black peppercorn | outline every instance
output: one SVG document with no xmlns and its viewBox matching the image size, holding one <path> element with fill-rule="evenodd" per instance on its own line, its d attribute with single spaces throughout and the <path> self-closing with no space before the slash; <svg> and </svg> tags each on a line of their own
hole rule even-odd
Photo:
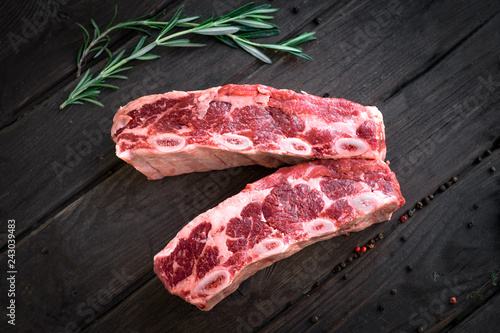
<svg viewBox="0 0 500 333">
<path fill-rule="evenodd" d="M 433 200 L 434 199 L 434 195 L 432 194 L 428 196 L 430 200 Z"/>
<path fill-rule="evenodd" d="M 408 210 L 407 214 L 409 217 L 413 216 L 414 211 L 410 209 L 411 210 Z"/>
<path fill-rule="evenodd" d="M 489 149 L 485 151 L 485 155 L 488 156 L 492 154 L 491 149 L 490 151 Z"/>
<path fill-rule="evenodd" d="M 349 256 L 347 260 L 349 261 L 347 262 L 352 262 L 353 260 L 354 259 L 352 254 L 350 255 Z"/>
<path fill-rule="evenodd" d="M 421 325 L 419 328 L 418 326 L 417 332 L 419 333 L 423 333 L 424 331 L 424 329 Z"/>
<path fill-rule="evenodd" d="M 330 96 L 330 94 L 328 93 L 324 93 L 323 96 L 324 97 L 326 98 Z"/>
<path fill-rule="evenodd" d="M 492 173 L 496 171 L 496 169 L 493 165 L 491 168 L 490 166 L 490 170 L 489 168 L 490 172 L 492 172 Z"/>
<path fill-rule="evenodd" d="M 441 185 L 439 189 L 442 193 L 443 192 L 446 190 L 446 186 L 445 185 Z"/>
<path fill-rule="evenodd" d="M 430 199 L 429 197 L 425 197 L 423 201 L 424 201 L 424 204 L 429 205 L 431 200 Z"/>
<path fill-rule="evenodd" d="M 321 22 L 322 21 L 320 17 L 318 17 L 314 19 L 314 22 L 319 25 Z"/>
<path fill-rule="evenodd" d="M 422 209 L 423 207 L 423 206 L 422 202 L 417 202 L 416 207 L 418 209 Z"/>
<path fill-rule="evenodd" d="M 476 210 L 479 208 L 479 204 L 477 203 L 476 202 L 473 206 L 473 209 Z"/>
<path fill-rule="evenodd" d="M 454 184 L 455 183 L 458 181 L 458 177 L 457 176 L 453 176 L 451 180 Z"/>
<path fill-rule="evenodd" d="M 409 272 L 413 271 L 414 268 L 413 265 L 408 265 L 407 268 L 408 273 Z"/>
<path fill-rule="evenodd" d="M 379 233 L 378 236 L 379 239 L 383 239 L 384 235 L 381 233 Z"/>
<path fill-rule="evenodd" d="M 383 304 L 379 304 L 378 306 L 378 310 L 381 311 L 383 311 L 385 308 Z"/>
<path fill-rule="evenodd" d="M 401 241 L 405 242 L 407 239 L 407 237 L 406 236 L 402 236 L 401 239 Z"/>
<path fill-rule="evenodd" d="M 479 164 L 480 163 L 482 162 L 482 157 L 477 157 L 475 161 L 475 162 Z"/>
<path fill-rule="evenodd" d="M 319 320 L 318 316 L 314 315 L 310 317 L 310 321 L 313 323 L 319 322 L 317 321 Z"/>
<path fill-rule="evenodd" d="M 296 14 L 299 12 L 299 7 L 295 6 L 294 6 L 292 10 L 293 13 Z"/>
<path fill-rule="evenodd" d="M 392 289 L 391 291 L 391 295 L 396 295 L 397 294 L 397 290 L 396 289 Z"/>
<path fill-rule="evenodd" d="M 469 222 L 468 222 L 467 226 L 468 228 L 472 228 L 474 225 L 475 224 L 471 221 Z"/>
<path fill-rule="evenodd" d="M 346 274 L 344 274 L 343 278 L 344 280 L 348 280 L 349 278 L 350 277 Z"/>
</svg>

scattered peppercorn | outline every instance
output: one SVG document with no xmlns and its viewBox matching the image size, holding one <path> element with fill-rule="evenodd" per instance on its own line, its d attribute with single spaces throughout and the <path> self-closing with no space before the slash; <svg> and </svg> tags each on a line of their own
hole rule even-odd
<svg viewBox="0 0 500 333">
<path fill-rule="evenodd" d="M 434 199 L 434 195 L 432 194 L 428 196 L 430 200 L 433 200 Z"/>
<path fill-rule="evenodd" d="M 381 311 L 383 311 L 385 308 L 383 304 L 379 304 L 378 306 L 378 310 Z"/>
<path fill-rule="evenodd" d="M 361 252 L 364 253 L 368 250 L 367 249 L 364 245 L 361 249 Z"/>
<path fill-rule="evenodd" d="M 451 179 L 452 182 L 455 183 L 458 181 L 458 177 L 457 176 L 453 176 Z"/>
<path fill-rule="evenodd" d="M 376 240 L 375 242 L 375 239 L 371 239 L 369 243 L 369 245 L 371 245 L 375 244 Z"/>
<path fill-rule="evenodd" d="M 321 22 L 322 21 L 320 17 L 318 17 L 314 19 L 314 22 L 319 25 Z"/>
<path fill-rule="evenodd" d="M 340 272 L 341 270 L 340 264 L 339 266 L 338 264 L 335 268 L 335 272 Z"/>
<path fill-rule="evenodd" d="M 475 161 L 477 164 L 481 163 L 482 161 L 482 157 L 477 157 Z"/>
<path fill-rule="evenodd" d="M 354 259 L 357 259 L 359 257 L 358 253 L 355 253 L 353 256 Z"/>
<path fill-rule="evenodd" d="M 479 204 L 477 203 L 476 202 L 473 206 L 473 209 L 476 210 L 479 208 Z"/>
<path fill-rule="evenodd" d="M 319 317 L 315 315 L 314 315 L 310 317 L 310 321 L 313 323 L 315 323 L 319 321 Z"/>
<path fill-rule="evenodd" d="M 488 156 L 492 154 L 491 149 L 490 151 L 489 149 L 485 151 L 485 155 Z"/>
<path fill-rule="evenodd" d="M 409 272 L 413 271 L 414 268 L 413 265 L 408 265 L 407 268 L 408 273 Z"/>
<path fill-rule="evenodd" d="M 405 242 L 407 239 L 407 237 L 406 236 L 402 236 L 401 239 L 401 241 Z"/>
<path fill-rule="evenodd" d="M 346 274 L 344 274 L 343 278 L 344 280 L 348 280 L 349 278 L 350 277 Z"/>
<path fill-rule="evenodd" d="M 47 254 L 48 252 L 48 250 L 44 247 L 43 249 L 42 247 L 41 253 L 43 254 Z"/>
<path fill-rule="evenodd" d="M 293 13 L 296 14 L 299 12 L 299 7 L 295 6 L 294 6 L 292 10 Z"/>
<path fill-rule="evenodd" d="M 439 189 L 441 191 L 439 192 L 444 192 L 446 190 L 446 186 L 445 185 L 441 185 Z"/>
<path fill-rule="evenodd" d="M 413 216 L 414 211 L 411 209 L 409 210 L 408 210 L 407 214 L 409 217 Z"/>
<path fill-rule="evenodd" d="M 489 168 L 490 172 L 492 172 L 492 173 L 496 171 L 496 169 L 493 165 L 491 168 L 490 166 L 490 170 Z"/>
<path fill-rule="evenodd" d="M 314 282 L 312 286 L 313 288 L 317 288 L 319 286 L 319 282 L 315 281 L 317 282 Z"/>
<path fill-rule="evenodd" d="M 326 98 L 330 96 L 330 94 L 328 93 L 324 93 L 323 96 L 324 97 Z"/>
<path fill-rule="evenodd" d="M 456 304 L 457 302 L 457 301 L 455 297 L 451 297 L 449 303 L 452 304 Z"/>
<path fill-rule="evenodd" d="M 381 233 L 379 233 L 378 236 L 379 239 L 383 239 L 384 235 Z"/>
<path fill-rule="evenodd" d="M 417 328 L 417 332 L 419 333 L 423 333 L 424 332 L 424 328 L 421 326 Z"/>
<path fill-rule="evenodd" d="M 422 209 L 423 207 L 423 203 L 421 202 L 417 202 L 416 207 L 418 209 Z"/>
<path fill-rule="evenodd" d="M 397 293 L 397 289 L 392 289 L 391 291 L 391 295 L 396 295 Z"/>
<path fill-rule="evenodd" d="M 408 218 L 407 217 L 406 215 L 402 215 L 400 218 L 400 220 L 402 223 L 406 222 Z"/>
<path fill-rule="evenodd" d="M 341 268 L 346 268 L 347 264 L 344 262 L 343 262 L 340 264 Z"/>
<path fill-rule="evenodd" d="M 358 246 L 353 250 L 357 253 L 361 251 L 361 248 Z"/>
<path fill-rule="evenodd" d="M 471 221 L 469 222 L 468 222 L 467 226 L 468 228 L 472 228 L 474 225 L 475 224 Z"/>
<path fill-rule="evenodd" d="M 347 262 L 352 262 L 353 260 L 354 259 L 352 254 L 350 255 L 349 256 L 347 260 L 349 261 Z"/>
</svg>

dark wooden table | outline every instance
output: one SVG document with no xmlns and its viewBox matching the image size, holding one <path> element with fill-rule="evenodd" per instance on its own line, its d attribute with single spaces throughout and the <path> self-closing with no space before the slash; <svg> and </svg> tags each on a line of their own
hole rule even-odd
<svg viewBox="0 0 500 333">
<path fill-rule="evenodd" d="M 274 19 L 283 32 L 270 40 L 276 42 L 315 29 L 318 40 L 303 45 L 304 51 L 314 58 L 313 63 L 280 53 L 268 52 L 274 63 L 268 66 L 243 52 L 226 47 L 210 37 L 196 36 L 193 40 L 208 44 L 204 49 L 166 48 L 155 50 L 162 59 L 135 64 L 119 91 L 103 90 L 100 99 L 106 107 L 88 105 L 58 108 L 75 85 L 75 57 L 82 40 L 76 21 L 91 29 L 90 17 L 103 27 L 112 16 L 115 1 L 10 0 L 0 3 L 1 22 L 0 73 L 0 135 L 1 289 L 0 332 L 9 332 L 405 332 L 498 332 L 500 296 L 495 280 L 500 271 L 500 169 L 500 118 L 500 1 L 272 1 L 272 6 L 281 8 Z M 385 117 L 388 157 L 408 203 L 390 220 L 357 233 L 316 244 L 250 277 L 239 289 L 209 312 L 203 312 L 166 291 L 152 269 L 152 259 L 189 220 L 274 170 L 256 166 L 177 176 L 151 182 L 115 156 L 110 134 L 111 120 L 118 107 L 139 96 L 173 90 L 196 90 L 229 83 L 258 83 L 320 95 L 328 94 L 379 107 Z M 245 3 L 241 1 L 118 1 L 118 21 L 166 10 L 165 20 L 183 3 L 186 15 L 220 15 Z M 114 35 L 112 47 L 132 49 L 140 35 L 133 31 L 121 31 Z M 8 228 L 15 225 L 15 269 L 8 268 Z M 349 263 L 353 249 L 376 239 L 375 247 Z M 8 324 L 11 299 L 15 300 L 15 326 Z M 104 64 L 101 58 L 86 65 L 96 72 Z M 411 215 L 404 224 L 398 220 L 405 213 Z M 15 296 L 8 294 L 14 286 Z"/>
</svg>

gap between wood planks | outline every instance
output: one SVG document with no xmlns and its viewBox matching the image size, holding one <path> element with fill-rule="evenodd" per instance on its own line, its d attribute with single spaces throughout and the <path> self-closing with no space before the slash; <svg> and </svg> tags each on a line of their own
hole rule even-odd
<svg viewBox="0 0 500 333">
<path fill-rule="evenodd" d="M 407 86 L 411 84 L 430 71 L 445 59 L 469 39 L 475 35 L 478 31 L 495 17 L 499 13 L 496 12 L 472 30 L 465 36 L 455 44 L 446 51 L 434 56 L 433 58 L 429 59 L 429 64 L 426 66 L 412 77 L 402 83 L 389 93 L 387 97 L 382 100 L 386 102 L 397 94 L 403 89 Z"/>
</svg>

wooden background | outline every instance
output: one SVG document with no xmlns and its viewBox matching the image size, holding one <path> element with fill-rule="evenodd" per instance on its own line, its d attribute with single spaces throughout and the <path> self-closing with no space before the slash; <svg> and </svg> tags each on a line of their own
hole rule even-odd
<svg viewBox="0 0 500 333">
<path fill-rule="evenodd" d="M 8 0 L 0 2 L 0 211 L 1 281 L 0 332 L 258 332 L 499 332 L 500 288 L 491 281 L 500 273 L 500 169 L 500 138 L 500 1 L 309 1 L 271 1 L 278 9 L 275 20 L 283 32 L 270 40 L 277 42 L 307 31 L 317 31 L 318 40 L 303 45 L 304 51 L 314 58 L 313 63 L 280 53 L 267 52 L 275 63 L 266 65 L 243 52 L 228 48 L 210 37 L 196 36 L 192 40 L 208 44 L 204 49 L 156 49 L 161 59 L 136 64 L 119 91 L 102 91 L 100 98 L 105 108 L 89 105 L 58 108 L 75 85 L 75 57 L 82 40 L 76 21 L 90 29 L 90 17 L 104 27 L 118 4 L 118 21 L 166 10 L 165 20 L 183 3 L 186 15 L 221 15 L 247 2 L 241 1 L 128 1 Z M 184 175 L 151 181 L 116 157 L 110 135 L 111 120 L 118 107 L 139 96 L 173 90 L 196 90 L 229 83 L 266 85 L 349 99 L 367 105 L 376 105 L 384 113 L 389 159 L 408 203 L 389 220 L 361 232 L 319 243 L 256 274 L 210 312 L 203 312 L 166 291 L 152 270 L 152 259 L 189 220 L 274 170 L 256 166 Z M 7 324 L 7 219 L 16 220 L 16 327 Z M 136 32 L 122 31 L 113 36 L 113 47 L 131 49 L 140 37 Z M 374 248 L 350 263 L 353 249 L 379 236 Z M 96 59 L 87 65 L 95 71 L 101 68 L 104 60 Z M 434 199 L 416 210 L 417 203 L 433 193 Z M 399 217 L 410 209 L 413 214 L 406 223 L 399 222 Z M 450 297 L 456 297 L 458 304 L 449 304 Z"/>
</svg>

